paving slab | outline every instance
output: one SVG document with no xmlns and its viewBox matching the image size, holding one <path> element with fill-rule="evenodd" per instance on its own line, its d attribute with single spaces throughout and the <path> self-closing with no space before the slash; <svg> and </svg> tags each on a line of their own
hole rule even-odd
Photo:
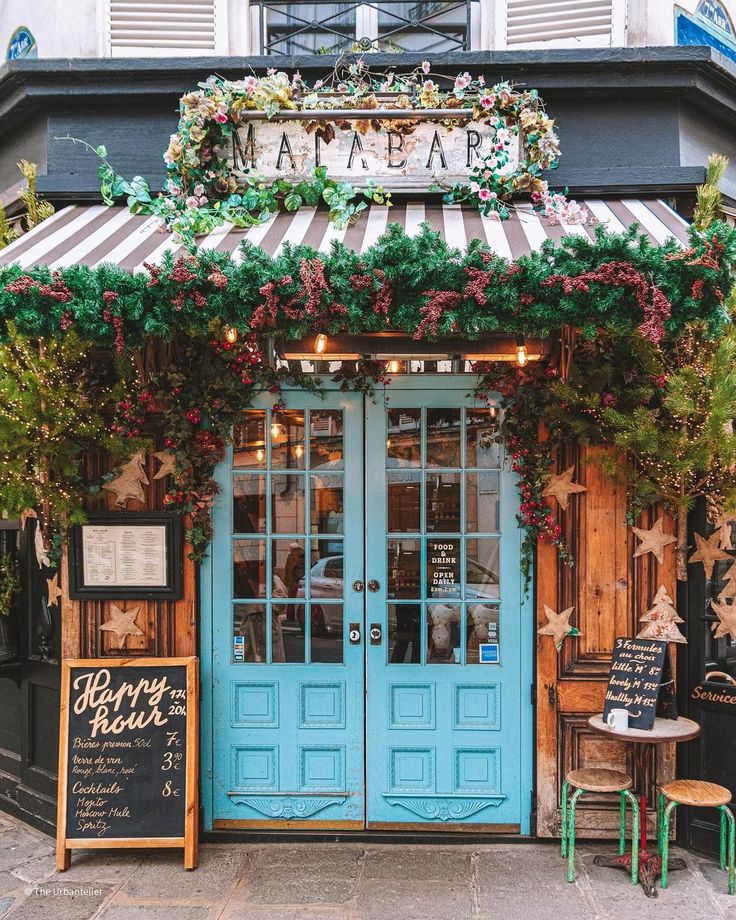
<svg viewBox="0 0 736 920">
<path fill-rule="evenodd" d="M 347 920 L 348 916 L 352 917 L 355 915 L 346 913 L 350 908 L 321 906 L 300 907 L 296 908 L 270 907 L 262 905 L 250 907 L 238 906 L 222 914 L 218 920 Z"/>
<path fill-rule="evenodd" d="M 23 882 L 31 885 L 48 879 L 56 872 L 55 858 L 55 854 L 49 854 L 34 858 L 17 868 L 12 870 L 12 873 L 19 882 Z"/>
<path fill-rule="evenodd" d="M 509 920 L 513 918 L 532 918 L 536 920 L 590 920 L 595 915 L 583 876 L 574 885 L 566 881 L 566 865 L 559 855 L 559 850 L 554 846 L 518 844 L 509 846 L 484 847 L 474 854 L 474 882 L 477 893 L 478 916 L 484 920 Z"/>
<path fill-rule="evenodd" d="M 462 882 L 415 880 L 393 879 L 379 882 L 367 879 L 360 885 L 355 913 L 358 920 L 404 920 L 471 920 L 473 913 L 473 900 L 471 888 Z"/>
<path fill-rule="evenodd" d="M 36 858 L 51 855 L 54 851 L 54 847 L 49 837 L 20 825 L 13 830 L 7 830 L 0 833 L 0 870 L 9 869 L 16 869 Z"/>
<path fill-rule="evenodd" d="M 70 868 L 62 873 L 56 873 L 56 879 L 67 881 L 72 880 L 81 882 L 88 881 L 96 881 L 116 886 L 129 878 L 143 863 L 146 858 L 145 851 L 135 850 L 114 850 L 106 852 L 98 850 L 72 850 Z"/>
<path fill-rule="evenodd" d="M 157 900 L 165 903 L 193 901 L 198 904 L 218 902 L 224 899 L 230 886 L 241 874 L 246 856 L 246 850 L 240 845 L 201 847 L 198 869 L 191 871 L 183 870 L 181 850 L 153 854 L 148 857 L 122 887 L 121 892 L 128 900 Z"/>
<path fill-rule="evenodd" d="M 100 920 L 172 920 L 175 916 L 175 920 L 208 920 L 211 911 L 206 907 L 194 907 L 178 906 L 173 912 L 170 907 L 164 906 L 111 904 L 106 906 L 99 915 Z"/>
<path fill-rule="evenodd" d="M 246 877 L 248 901 L 255 904 L 276 904 L 291 905 L 321 903 L 343 903 L 353 898 L 356 889 L 358 872 L 363 860 L 363 848 L 306 844 L 298 847 L 271 849 L 264 846 L 255 853 Z"/>
<path fill-rule="evenodd" d="M 13 908 L 8 915 L 8 920 L 47 920 L 91 920 L 98 912 L 101 906 L 112 892 L 112 888 L 99 886 L 93 883 L 86 885 L 62 885 L 53 883 L 35 887 L 30 895 Z"/>
<path fill-rule="evenodd" d="M 458 880 L 469 879 L 471 875 L 471 853 L 468 848 L 460 846 L 448 847 L 420 846 L 407 846 L 398 844 L 384 846 L 379 849 L 366 848 L 363 872 L 363 877 L 377 880 L 393 878 L 405 879 L 409 881 L 424 880 Z"/>
</svg>

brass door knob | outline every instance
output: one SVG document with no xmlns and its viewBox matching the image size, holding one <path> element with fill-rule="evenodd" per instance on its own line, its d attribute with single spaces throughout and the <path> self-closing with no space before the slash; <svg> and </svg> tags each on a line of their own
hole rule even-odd
<svg viewBox="0 0 736 920">
<path fill-rule="evenodd" d="M 370 579 L 367 584 L 368 590 L 374 593 L 380 590 L 380 583 L 374 579 Z"/>
</svg>

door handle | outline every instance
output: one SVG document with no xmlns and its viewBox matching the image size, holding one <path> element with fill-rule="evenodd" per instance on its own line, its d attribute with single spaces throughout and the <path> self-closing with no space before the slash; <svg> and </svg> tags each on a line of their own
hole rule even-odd
<svg viewBox="0 0 736 920">
<path fill-rule="evenodd" d="M 368 590 L 374 593 L 379 591 L 380 587 L 380 583 L 375 579 L 370 579 L 367 584 Z"/>
<path fill-rule="evenodd" d="M 371 645 L 380 645 L 382 641 L 382 627 L 380 623 L 371 623 L 369 632 L 370 642 Z"/>
</svg>

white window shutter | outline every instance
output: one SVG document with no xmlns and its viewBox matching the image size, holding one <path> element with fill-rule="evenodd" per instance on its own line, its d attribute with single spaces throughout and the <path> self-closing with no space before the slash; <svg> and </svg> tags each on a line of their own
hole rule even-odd
<svg viewBox="0 0 736 920">
<path fill-rule="evenodd" d="M 227 35 L 227 0 L 108 0 L 108 44 L 112 57 L 146 57 L 226 54 L 228 50 Z"/>
<path fill-rule="evenodd" d="M 504 47 L 510 50 L 543 47 L 600 47 L 625 44 L 626 0 L 506 0 L 505 35 Z"/>
</svg>

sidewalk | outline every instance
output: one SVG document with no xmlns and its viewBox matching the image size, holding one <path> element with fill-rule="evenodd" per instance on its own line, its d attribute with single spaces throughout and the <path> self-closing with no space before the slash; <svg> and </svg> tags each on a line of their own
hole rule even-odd
<svg viewBox="0 0 736 920">
<path fill-rule="evenodd" d="M 726 876 L 709 859 L 675 850 L 687 860 L 688 871 L 672 872 L 670 886 L 655 900 L 647 899 L 640 888 L 634 888 L 622 871 L 594 867 L 593 854 L 612 847 L 587 844 L 579 848 L 578 880 L 572 886 L 565 881 L 565 865 L 556 848 L 547 844 L 423 846 L 354 844 L 203 845 L 199 870 L 184 872 L 178 852 L 111 851 L 75 854 L 69 872 L 56 874 L 51 839 L 0 813 L 0 919 L 5 920 L 310 920 L 651 920 L 736 920 L 736 898 L 726 896 Z"/>
</svg>

